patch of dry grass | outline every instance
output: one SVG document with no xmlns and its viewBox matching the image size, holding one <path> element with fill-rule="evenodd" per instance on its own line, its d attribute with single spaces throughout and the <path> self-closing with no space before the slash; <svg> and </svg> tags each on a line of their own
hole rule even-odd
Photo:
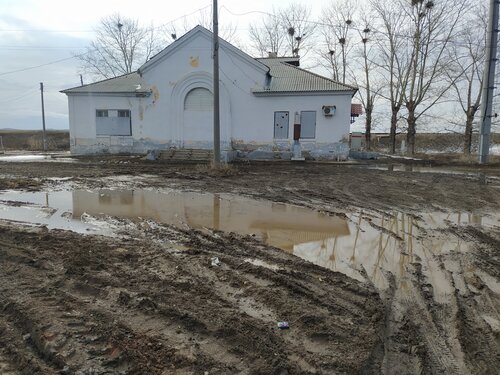
<svg viewBox="0 0 500 375">
<path fill-rule="evenodd" d="M 233 176 L 239 174 L 239 171 L 237 167 L 231 164 L 221 162 L 217 167 L 212 160 L 209 164 L 197 164 L 195 168 L 196 172 L 204 174 L 211 176 L 220 177 Z"/>
<path fill-rule="evenodd" d="M 5 179 L 1 178 L 0 181 L 0 191 L 3 190 L 22 189 L 30 191 L 35 191 L 39 190 L 42 185 L 42 183 L 40 180 L 23 178 L 15 179 Z"/>
<path fill-rule="evenodd" d="M 42 131 L 32 130 L 22 130 L 0 129 L 0 137 L 2 137 L 3 146 L 5 150 L 28 150 L 30 151 L 43 150 Z M 49 150 L 69 150 L 69 131 L 65 130 L 47 130 L 46 134 L 47 138 L 47 146 Z"/>
</svg>

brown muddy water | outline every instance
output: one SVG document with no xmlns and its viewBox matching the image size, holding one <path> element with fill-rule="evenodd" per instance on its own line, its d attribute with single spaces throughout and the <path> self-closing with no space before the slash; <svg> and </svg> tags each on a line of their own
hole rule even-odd
<svg viewBox="0 0 500 375">
<path fill-rule="evenodd" d="M 363 164 L 359 165 L 351 165 L 350 168 L 356 168 L 373 169 L 382 171 L 395 172 L 403 172 L 426 173 L 430 173 L 466 176 L 470 178 L 486 179 L 494 181 L 500 181 L 499 177 L 490 175 L 483 172 L 479 172 L 471 170 L 462 170 L 450 168 L 442 167 L 424 166 L 408 164 L 371 164 L 369 165 Z"/>
<path fill-rule="evenodd" d="M 16 155 L 0 155 L 0 162 L 32 162 L 41 161 L 45 162 L 49 161 L 66 162 L 73 162 L 76 160 L 71 158 L 66 155 L 56 154 L 20 154 Z"/>
<path fill-rule="evenodd" d="M 429 279 L 434 288 L 436 302 L 445 302 L 455 290 L 436 260 L 439 256 L 455 252 L 468 252 L 472 244 L 451 235 L 426 235 L 426 231 L 466 224 L 486 228 L 500 225 L 500 214 L 449 213 L 435 212 L 422 214 L 418 216 L 397 212 L 379 214 L 359 212 L 347 215 L 347 219 L 327 215 L 307 208 L 226 194 L 204 194 L 195 192 L 135 190 L 105 190 L 93 191 L 77 190 L 73 191 L 39 192 L 7 192 L 0 194 L 0 219 L 46 226 L 50 229 L 64 229 L 82 233 L 112 235 L 116 229 L 109 219 L 114 217 L 133 220 L 144 219 L 177 226 L 181 228 L 212 229 L 254 236 L 269 244 L 316 264 L 341 273 L 360 281 L 366 281 L 367 276 L 380 291 L 389 288 L 389 276 L 394 277 L 400 288 L 404 289 L 407 265 L 417 261 L 424 265 L 422 271 Z M 486 276 L 483 281 L 493 290 L 500 290 L 500 285 Z"/>
</svg>

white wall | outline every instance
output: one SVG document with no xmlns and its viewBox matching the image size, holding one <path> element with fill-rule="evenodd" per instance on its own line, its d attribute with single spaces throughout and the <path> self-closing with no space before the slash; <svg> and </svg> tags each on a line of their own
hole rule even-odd
<svg viewBox="0 0 500 375">
<path fill-rule="evenodd" d="M 116 152 L 123 151 L 144 152 L 149 149 L 175 147 L 212 148 L 212 130 L 187 128 L 185 124 L 189 119 L 184 116 L 184 97 L 193 88 L 204 87 L 212 91 L 212 55 L 211 40 L 202 32 L 189 39 L 180 39 L 173 44 L 179 43 L 177 48 L 143 72 L 144 87 L 152 90 L 148 98 L 75 95 L 69 94 L 70 122 L 70 134 L 73 152 L 80 153 L 103 151 Z M 349 131 L 351 94 L 327 95 L 273 96 L 257 96 L 252 93 L 252 88 L 262 88 L 265 82 L 267 68 L 257 62 L 251 63 L 221 44 L 220 56 L 221 134 L 222 148 L 253 149 L 259 148 L 270 149 L 277 146 L 274 141 L 274 111 L 286 111 L 290 112 L 289 136 L 287 142 L 278 142 L 279 148 L 286 148 L 292 143 L 294 111 L 313 110 L 317 112 L 316 140 L 303 141 L 305 148 L 321 148 L 340 141 Z M 130 109 L 132 118 L 132 136 L 128 140 L 123 137 L 118 141 L 95 136 L 95 109 Z M 336 105 L 337 111 L 333 117 L 325 117 L 322 112 L 322 105 Z M 201 116 L 212 116 L 212 112 L 204 112 Z"/>
<path fill-rule="evenodd" d="M 145 119 L 154 126 L 168 127 L 168 135 L 173 143 L 181 147 L 212 147 L 212 131 L 206 132 L 202 125 L 199 132 L 194 133 L 192 128 L 188 129 L 184 124 L 188 122 L 184 116 L 183 107 L 185 95 L 192 89 L 198 87 L 204 87 L 213 92 L 211 40 L 205 35 L 200 33 L 187 42 L 180 40 L 175 43 L 184 43 L 172 55 L 168 56 L 161 62 L 144 72 L 143 77 L 158 94 L 159 99 L 151 109 L 145 112 Z M 266 67 L 260 64 L 251 65 L 237 54 L 225 50 L 221 47 L 220 58 L 221 140 L 225 148 L 229 147 L 235 129 L 247 126 L 248 122 L 247 116 L 260 109 L 254 107 L 251 112 L 248 107 L 241 117 L 238 110 L 232 106 L 242 104 L 257 99 L 251 92 L 252 88 L 263 87 L 265 80 Z M 165 124 L 165 119 L 169 119 L 169 124 Z"/>
<path fill-rule="evenodd" d="M 245 126 L 234 128 L 233 135 L 234 140 L 239 143 L 273 143 L 274 131 L 274 111 L 289 111 L 289 130 L 288 141 L 291 145 L 293 141 L 294 113 L 304 111 L 316 111 L 316 140 L 306 139 L 301 141 L 306 148 L 308 144 L 326 144 L 338 142 L 349 133 L 351 95 L 345 95 L 302 95 L 300 96 L 282 96 L 254 97 L 250 100 L 245 101 L 237 100 L 233 101 L 233 107 L 237 113 L 241 113 Z M 322 109 L 322 105 L 335 105 L 337 109 L 336 114 L 330 117 L 324 117 Z M 251 110 L 258 107 L 258 111 Z"/>
</svg>

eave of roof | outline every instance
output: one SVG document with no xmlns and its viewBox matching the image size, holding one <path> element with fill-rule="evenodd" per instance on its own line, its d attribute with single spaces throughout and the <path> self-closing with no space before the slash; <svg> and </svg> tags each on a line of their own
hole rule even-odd
<svg viewBox="0 0 500 375">
<path fill-rule="evenodd" d="M 59 92 L 66 94 L 111 94 L 115 95 L 124 94 L 140 94 L 149 92 L 149 90 L 138 88 L 143 83 L 142 79 L 137 72 L 130 73 L 96 82 L 63 90 Z"/>
</svg>

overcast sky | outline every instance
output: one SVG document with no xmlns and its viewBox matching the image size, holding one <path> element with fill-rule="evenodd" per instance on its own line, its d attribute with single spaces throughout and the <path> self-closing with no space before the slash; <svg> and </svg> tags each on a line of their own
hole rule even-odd
<svg viewBox="0 0 500 375">
<path fill-rule="evenodd" d="M 142 24 L 160 26 L 201 9 L 210 9 L 211 0 L 150 0 L 142 2 L 127 0 L 88 0 L 84 1 L 58 0 L 0 0 L 0 128 L 41 129 L 41 109 L 39 83 L 44 82 L 46 118 L 47 128 L 68 128 L 67 103 L 66 96 L 58 92 L 63 89 L 79 85 L 79 61 L 71 57 L 85 49 L 94 36 L 93 31 L 102 17 L 118 12 L 124 16 L 138 19 Z M 228 13 L 224 7 L 235 13 L 243 13 L 255 11 L 271 12 L 273 6 L 278 8 L 289 4 L 291 0 L 259 0 L 243 1 L 219 0 L 221 28 L 227 19 L 238 28 L 238 39 L 244 41 L 248 32 L 248 24 L 262 18 L 262 14 L 255 13 L 244 16 L 235 16 Z M 312 9 L 313 16 L 318 15 L 331 0 L 306 0 Z M 37 68 L 29 69 L 44 64 L 49 64 Z M 196 18 L 197 14 L 190 16 Z"/>
</svg>

